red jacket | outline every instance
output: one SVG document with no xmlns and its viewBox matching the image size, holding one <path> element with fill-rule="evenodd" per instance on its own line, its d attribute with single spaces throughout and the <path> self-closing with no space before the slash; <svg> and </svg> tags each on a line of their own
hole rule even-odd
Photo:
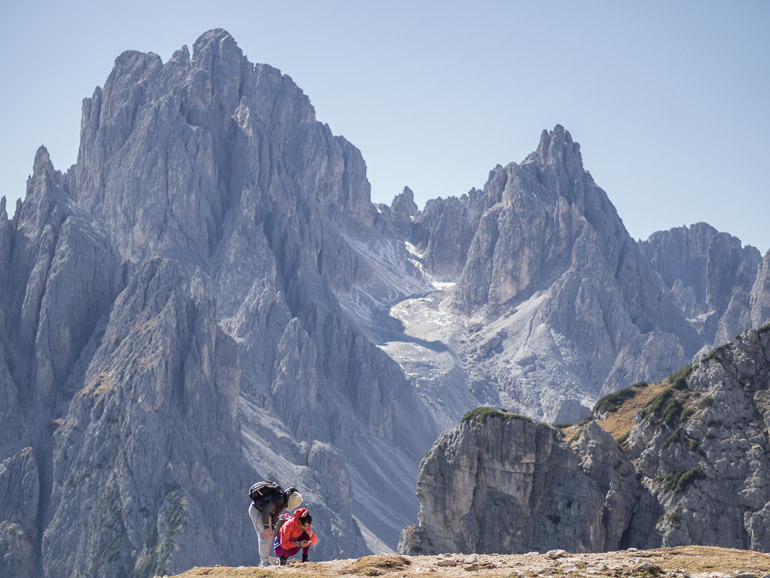
<svg viewBox="0 0 770 578">
<path fill-rule="evenodd" d="M 280 546 L 286 550 L 300 546 L 295 542 L 299 541 L 301 535 L 305 532 L 310 536 L 311 545 L 315 545 L 318 539 L 316 534 L 309 528 L 305 530 L 301 527 L 299 518 L 308 511 L 304 508 L 300 508 L 295 511 L 293 516 L 286 521 L 280 528 Z"/>
</svg>

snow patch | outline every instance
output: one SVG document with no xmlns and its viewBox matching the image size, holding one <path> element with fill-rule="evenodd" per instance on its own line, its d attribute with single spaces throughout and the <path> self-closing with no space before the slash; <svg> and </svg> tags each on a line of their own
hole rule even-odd
<svg viewBox="0 0 770 578">
<path fill-rule="evenodd" d="M 431 285 L 436 291 L 445 291 L 451 289 L 456 285 L 456 281 L 438 281 L 425 269 L 423 264 L 425 253 L 420 251 L 412 244 L 406 241 L 404 245 L 407 252 L 409 261 L 418 269 L 423 276 Z"/>
<path fill-rule="evenodd" d="M 425 253 L 418 250 L 415 245 L 409 242 L 404 243 L 407 252 L 411 255 L 415 257 L 420 260 L 420 261 L 424 259 Z"/>
</svg>

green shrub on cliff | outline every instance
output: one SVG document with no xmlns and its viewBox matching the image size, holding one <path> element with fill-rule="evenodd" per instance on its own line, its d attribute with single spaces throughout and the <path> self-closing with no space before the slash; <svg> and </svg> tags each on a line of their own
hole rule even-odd
<svg viewBox="0 0 770 578">
<path fill-rule="evenodd" d="M 622 406 L 625 401 L 634 397 L 637 392 L 636 387 L 643 384 L 636 384 L 636 385 L 628 387 L 606 395 L 599 399 L 594 406 L 593 413 L 596 414 L 604 412 L 611 413 L 616 412 Z"/>
<path fill-rule="evenodd" d="M 513 419 L 520 419 L 532 423 L 532 419 L 528 417 L 521 415 L 503 411 L 488 407 L 482 406 L 468 412 L 462 417 L 461 424 L 476 419 L 483 424 L 488 417 L 497 417 L 508 420 Z"/>
</svg>

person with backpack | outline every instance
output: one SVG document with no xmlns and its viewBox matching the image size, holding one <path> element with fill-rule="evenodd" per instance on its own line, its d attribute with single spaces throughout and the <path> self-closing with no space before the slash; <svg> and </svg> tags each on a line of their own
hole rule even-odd
<svg viewBox="0 0 770 578">
<path fill-rule="evenodd" d="M 302 562 L 307 562 L 309 557 L 309 550 L 311 545 L 315 545 L 318 540 L 317 536 L 310 528 L 312 520 L 311 516 L 307 509 L 301 508 L 294 512 L 292 517 L 287 518 L 280 528 L 274 542 L 274 549 L 276 554 L 280 560 L 280 565 L 285 565 L 288 558 L 296 554 L 302 549 Z"/>
<path fill-rule="evenodd" d="M 263 481 L 252 485 L 249 492 L 249 496 L 252 500 L 248 512 L 257 534 L 260 559 L 260 566 L 270 566 L 270 553 L 275 527 L 281 512 L 287 508 L 293 510 L 299 507 L 302 501 L 302 495 L 293 486 L 284 491 L 277 482 L 267 482 Z"/>
</svg>

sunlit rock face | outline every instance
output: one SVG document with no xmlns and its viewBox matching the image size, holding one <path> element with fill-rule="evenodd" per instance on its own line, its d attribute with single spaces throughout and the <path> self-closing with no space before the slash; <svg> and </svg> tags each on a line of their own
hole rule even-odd
<svg viewBox="0 0 770 578">
<path fill-rule="evenodd" d="M 705 342 L 685 317 L 660 276 L 625 229 L 609 199 L 584 168 L 579 146 L 561 125 L 551 131 L 543 131 L 538 148 L 521 163 L 494 167 L 483 190 L 473 190 L 459 199 L 430 201 L 415 220 L 411 238 L 422 264 L 436 279 L 456 281 L 452 289 L 446 291 L 440 310 L 453 316 L 457 344 L 454 348 L 465 377 L 464 387 L 471 390 L 480 403 L 500 407 L 549 421 L 575 421 L 585 415 L 599 396 L 639 380 L 658 380 L 688 361 Z M 414 336 L 428 334 L 414 323 Z M 449 258 L 447 246 L 456 247 Z"/>
<path fill-rule="evenodd" d="M 649 521 L 650 512 L 638 506 L 645 491 L 635 476 L 634 466 L 609 435 L 593 423 L 584 429 L 579 442 L 570 447 L 562 441 L 558 431 L 511 414 L 500 413 L 471 419 L 442 434 L 422 463 L 417 489 L 421 505 L 418 525 L 404 530 L 399 547 L 401 552 L 432 554 L 446 552 L 483 553 L 521 553 L 562 549 L 572 552 L 591 552 L 621 549 L 632 538 L 638 545 L 656 542 L 643 525 Z"/>
</svg>

